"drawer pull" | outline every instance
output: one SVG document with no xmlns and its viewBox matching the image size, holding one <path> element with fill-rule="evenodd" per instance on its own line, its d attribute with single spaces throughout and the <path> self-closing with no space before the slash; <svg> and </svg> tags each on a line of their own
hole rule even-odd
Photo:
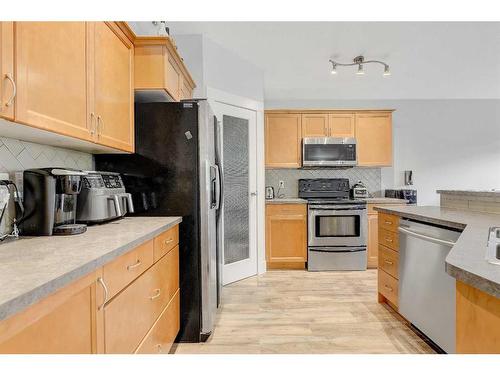
<svg viewBox="0 0 500 375">
<path fill-rule="evenodd" d="M 157 349 L 158 353 L 162 353 L 162 345 L 160 344 L 155 345 L 157 346 Z"/>
<path fill-rule="evenodd" d="M 101 310 L 107 302 L 108 298 L 108 289 L 104 281 L 100 276 L 97 280 L 100 284 L 102 287 L 104 291 L 104 296 L 102 306 L 101 304 L 98 308 L 98 310 Z"/>
<path fill-rule="evenodd" d="M 132 265 L 128 265 L 127 267 L 127 271 L 128 269 L 129 271 L 134 269 L 140 266 L 143 263 L 139 260 L 138 259 L 136 263 Z"/>
<path fill-rule="evenodd" d="M 387 225 L 391 225 L 394 223 L 390 221 L 388 221 L 383 222 Z"/>
<path fill-rule="evenodd" d="M 148 297 L 151 299 L 149 300 L 153 300 L 157 298 L 161 295 L 161 290 L 159 289 L 154 290 L 156 291 L 156 294 L 152 296 Z"/>
<path fill-rule="evenodd" d="M 166 245 L 167 245 L 173 242 L 174 241 L 173 238 L 170 238 L 164 241 L 165 246 Z"/>
<path fill-rule="evenodd" d="M 386 259 L 384 259 L 384 262 L 389 265 L 393 265 L 393 262 Z"/>
<path fill-rule="evenodd" d="M 383 286 L 388 290 L 388 291 L 393 292 L 393 288 L 390 287 L 386 285 Z"/>
<path fill-rule="evenodd" d="M 391 243 L 393 242 L 393 240 L 389 238 L 385 238 L 385 241 Z"/>
</svg>

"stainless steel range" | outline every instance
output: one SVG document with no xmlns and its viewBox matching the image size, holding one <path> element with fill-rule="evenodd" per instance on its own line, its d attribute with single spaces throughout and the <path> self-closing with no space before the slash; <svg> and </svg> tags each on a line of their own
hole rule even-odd
<svg viewBox="0 0 500 375">
<path fill-rule="evenodd" d="M 366 200 L 349 199 L 349 179 L 299 179 L 299 197 L 303 198 L 308 200 L 308 271 L 343 270 L 366 270 L 367 264 L 366 244 L 367 228 Z"/>
</svg>

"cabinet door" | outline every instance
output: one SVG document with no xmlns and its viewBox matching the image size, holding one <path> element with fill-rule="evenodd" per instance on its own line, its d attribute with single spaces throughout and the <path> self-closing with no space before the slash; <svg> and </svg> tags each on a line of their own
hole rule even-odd
<svg viewBox="0 0 500 375">
<path fill-rule="evenodd" d="M 6 118 L 11 120 L 14 119 L 14 95 L 15 91 L 14 70 L 14 22 L 0 22 L 0 117 Z"/>
<path fill-rule="evenodd" d="M 351 113 L 347 114 L 341 113 L 335 114 L 329 114 L 328 119 L 329 129 L 329 133 L 331 137 L 355 137 L 355 119 L 354 114 Z"/>
<path fill-rule="evenodd" d="M 290 263 L 298 263 L 303 268 L 307 258 L 307 212 L 306 205 L 268 205 L 266 208 L 266 259 L 271 268 L 273 263 L 283 264 Z"/>
<path fill-rule="evenodd" d="M 89 354 L 101 351 L 102 341 L 102 330 L 98 331 L 98 327 L 102 322 L 102 311 L 98 311 L 97 305 L 104 299 L 101 288 L 97 286 L 95 275 L 91 274 L 77 281 L 73 284 L 58 291 L 32 306 L 5 321 L 0 322 L 0 354 Z"/>
<path fill-rule="evenodd" d="M 16 38 L 16 54 L 15 58 L 17 89 L 16 108 L 16 120 L 25 124 L 81 139 L 90 140 L 90 120 L 87 113 L 87 55 L 86 30 L 87 26 L 85 22 L 16 22 L 15 26 Z"/>
<path fill-rule="evenodd" d="M 328 114 L 302 114 L 302 137 L 325 137 L 329 135 L 328 118 Z"/>
<path fill-rule="evenodd" d="M 357 143 L 358 166 L 392 166 L 392 117 L 390 113 L 360 113 L 356 115 L 356 122 L 355 131 Z"/>
<path fill-rule="evenodd" d="M 94 101 L 93 106 L 96 118 L 97 142 L 101 144 L 126 151 L 133 151 L 134 147 L 133 108 L 133 45 L 114 23 L 100 22 L 92 23 L 93 31 L 93 71 Z"/>
<path fill-rule="evenodd" d="M 377 268 L 378 264 L 378 214 L 376 213 L 366 215 L 368 216 L 368 235 L 367 254 L 368 258 L 367 263 L 368 268 Z"/>
<path fill-rule="evenodd" d="M 301 114 L 266 114 L 265 131 L 266 167 L 279 168 L 301 168 L 301 142 L 302 138 L 301 123 Z"/>
<path fill-rule="evenodd" d="M 167 52 L 166 65 L 165 67 L 166 71 L 166 86 L 169 93 L 175 101 L 179 101 L 181 94 L 181 84 L 182 78 L 181 71 L 177 63 L 172 55 Z"/>
</svg>

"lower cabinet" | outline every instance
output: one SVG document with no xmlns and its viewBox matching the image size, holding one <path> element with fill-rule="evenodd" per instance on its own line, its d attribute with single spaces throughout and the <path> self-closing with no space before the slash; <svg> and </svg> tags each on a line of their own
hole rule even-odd
<svg viewBox="0 0 500 375">
<path fill-rule="evenodd" d="M 307 261 L 307 205 L 303 204 L 268 204 L 266 207 L 266 255 L 267 267 L 270 269 L 289 268 L 296 269 L 304 269 Z"/>
<path fill-rule="evenodd" d="M 174 227 L 116 259 L 110 263 L 17 314 L 0 322 L 0 353 L 80 354 L 101 353 L 168 353 L 180 327 L 180 308 L 178 227 Z M 156 254 L 162 254 L 153 262 L 154 247 L 163 246 Z"/>
</svg>

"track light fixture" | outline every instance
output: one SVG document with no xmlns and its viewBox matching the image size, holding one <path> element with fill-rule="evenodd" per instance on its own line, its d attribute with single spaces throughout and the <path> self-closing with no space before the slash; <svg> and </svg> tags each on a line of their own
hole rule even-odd
<svg viewBox="0 0 500 375">
<path fill-rule="evenodd" d="M 355 75 L 364 75 L 365 73 L 364 69 L 364 65 L 372 63 L 380 64 L 384 66 L 383 76 L 391 76 L 389 65 L 381 61 L 377 60 L 365 60 L 364 56 L 358 56 L 354 58 L 352 63 L 341 63 L 330 59 L 329 61 L 332 65 L 332 69 L 331 71 L 332 75 L 337 74 L 337 66 L 353 66 L 357 65 L 358 69 Z"/>
</svg>

